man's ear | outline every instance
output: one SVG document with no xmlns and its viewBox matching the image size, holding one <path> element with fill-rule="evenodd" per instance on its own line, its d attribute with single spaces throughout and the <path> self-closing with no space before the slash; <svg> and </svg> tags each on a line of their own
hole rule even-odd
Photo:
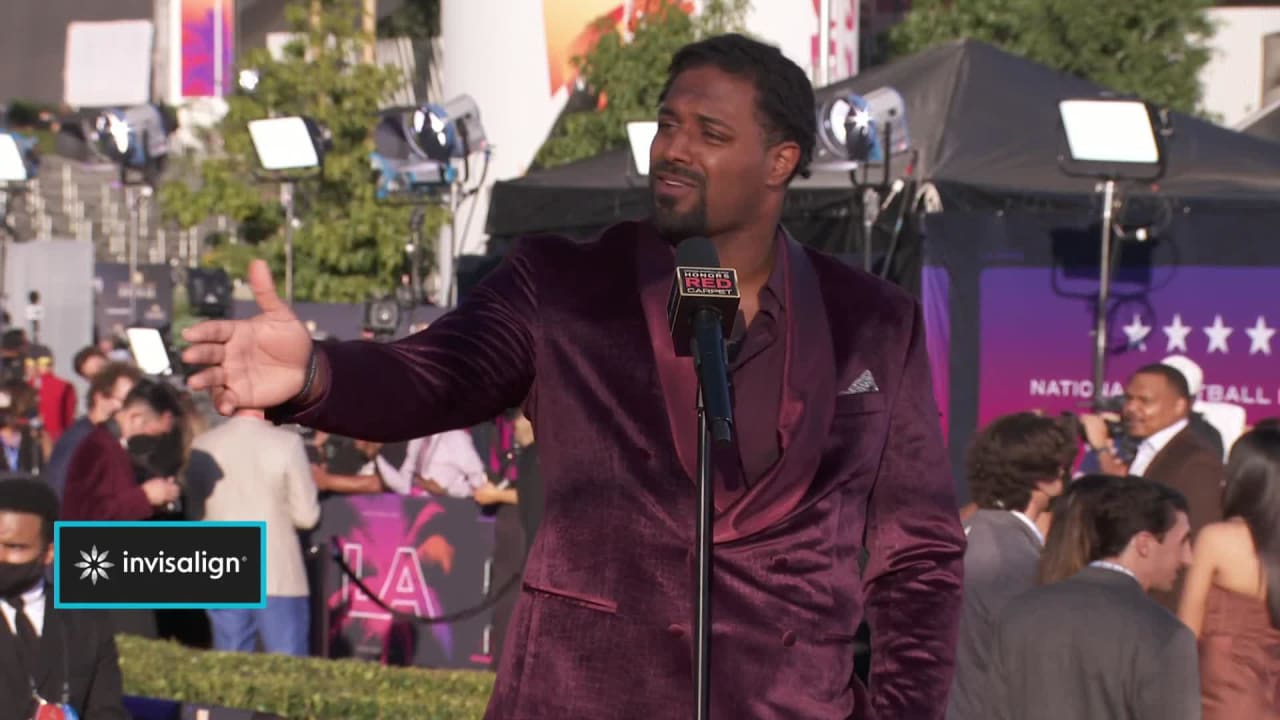
<svg viewBox="0 0 1280 720">
<path fill-rule="evenodd" d="M 769 170 L 766 180 L 766 185 L 771 188 L 780 188 L 785 186 L 797 167 L 800 157 L 800 148 L 795 142 L 785 141 L 776 145 L 771 149 Z"/>
<path fill-rule="evenodd" d="M 44 553 L 43 564 L 47 567 L 52 565 L 54 558 L 54 546 L 52 542 L 50 542 Z"/>
<path fill-rule="evenodd" d="M 1133 537 L 1134 546 L 1140 557 L 1145 558 L 1150 556 L 1155 546 L 1159 543 L 1152 534 L 1146 531 L 1142 531 Z"/>
</svg>

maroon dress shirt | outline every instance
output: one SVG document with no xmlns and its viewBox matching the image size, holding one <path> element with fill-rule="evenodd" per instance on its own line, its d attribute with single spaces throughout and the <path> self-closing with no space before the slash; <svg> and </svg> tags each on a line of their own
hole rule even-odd
<svg viewBox="0 0 1280 720">
<path fill-rule="evenodd" d="M 717 484 L 717 505 L 720 510 L 744 493 L 746 489 L 766 474 L 781 457 L 778 423 L 786 348 L 781 330 L 787 323 L 786 310 L 783 300 L 785 277 L 782 260 L 775 254 L 775 262 L 769 277 L 760 291 L 757 314 L 743 332 L 741 315 L 734 335 L 728 344 L 730 377 L 734 419 L 736 452 L 717 452 L 714 459 Z"/>
</svg>

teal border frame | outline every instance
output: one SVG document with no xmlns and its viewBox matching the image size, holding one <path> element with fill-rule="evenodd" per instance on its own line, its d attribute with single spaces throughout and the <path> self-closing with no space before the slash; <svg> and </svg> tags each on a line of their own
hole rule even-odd
<svg viewBox="0 0 1280 720">
<path fill-rule="evenodd" d="M 54 607 L 58 609 L 80 610 L 85 609 L 108 610 L 135 609 L 265 609 L 267 602 L 267 537 L 265 521 L 57 521 L 54 525 Z M 155 528 L 172 527 L 187 528 L 210 527 L 250 527 L 259 529 L 260 541 L 261 570 L 260 581 L 260 600 L 255 603 L 84 603 L 65 603 L 61 601 L 60 563 L 57 557 L 61 547 L 61 531 L 63 527 L 132 527 Z"/>
</svg>

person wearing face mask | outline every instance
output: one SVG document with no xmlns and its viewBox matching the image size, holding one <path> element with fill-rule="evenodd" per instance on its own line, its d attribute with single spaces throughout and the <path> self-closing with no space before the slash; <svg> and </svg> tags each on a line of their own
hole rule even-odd
<svg viewBox="0 0 1280 720">
<path fill-rule="evenodd" d="M 115 416 L 90 432 L 73 454 L 67 471 L 61 519 L 85 521 L 128 521 L 147 520 L 176 501 L 180 494 L 180 487 L 173 477 L 151 477 L 144 480 L 137 477 L 134 459 L 129 450 L 130 445 L 146 437 L 167 435 L 183 415 L 176 391 L 167 385 L 150 379 L 142 379 L 129 392 Z M 117 632 L 155 638 L 158 634 L 155 613 L 149 610 L 117 610 L 110 613 Z"/>
<path fill-rule="evenodd" d="M 30 719 L 41 701 L 68 707 L 76 716 L 88 720 L 126 720 L 130 717 L 123 705 L 121 671 L 111 626 L 104 613 L 93 611 L 72 611 L 56 609 L 46 590 L 45 572 L 54 559 L 53 527 L 58 515 L 58 498 L 43 481 L 27 477 L 0 481 L 0 618 L 0 718 Z"/>
<path fill-rule="evenodd" d="M 156 436 L 168 434 L 181 417 L 181 407 L 175 391 L 167 385 L 145 378 L 134 386 L 113 418 L 90 432 L 73 454 L 67 472 L 62 520 L 144 520 L 150 518 L 156 510 L 174 502 L 179 494 L 179 488 L 172 478 L 151 478 L 139 483 L 135 478 L 133 463 L 127 449 L 130 439 L 141 436 Z"/>
<path fill-rule="evenodd" d="M 131 390 L 141 377 L 136 367 L 123 363 L 109 363 L 95 373 L 89 387 L 89 407 L 87 413 L 75 421 L 63 434 L 55 444 L 49 460 L 41 476 L 61 498 L 65 487 L 67 471 L 73 454 L 87 436 L 97 427 L 111 419 L 120 408 Z"/>
</svg>

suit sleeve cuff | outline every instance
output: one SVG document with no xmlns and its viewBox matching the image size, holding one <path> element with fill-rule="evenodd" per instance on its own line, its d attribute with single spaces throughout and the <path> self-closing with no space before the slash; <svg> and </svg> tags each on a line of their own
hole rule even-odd
<svg viewBox="0 0 1280 720">
<path fill-rule="evenodd" d="M 294 424 L 309 425 L 308 420 L 313 418 L 328 396 L 332 380 L 332 370 L 325 343 L 318 342 L 313 345 L 313 349 L 316 365 L 314 378 L 305 393 L 286 402 L 266 410 L 265 415 L 268 420 L 276 424 Z"/>
</svg>

